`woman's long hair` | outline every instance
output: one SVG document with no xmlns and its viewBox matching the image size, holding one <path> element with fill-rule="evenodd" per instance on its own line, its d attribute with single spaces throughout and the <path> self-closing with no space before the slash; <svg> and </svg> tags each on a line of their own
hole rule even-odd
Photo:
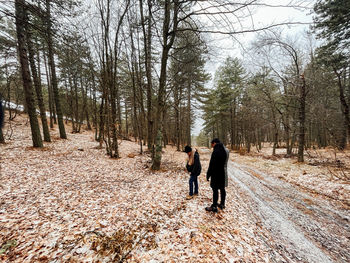
<svg viewBox="0 0 350 263">
<path fill-rule="evenodd" d="M 194 159 L 195 149 L 193 149 L 189 157 L 188 164 L 189 165 L 193 165 L 194 163 Z"/>
</svg>

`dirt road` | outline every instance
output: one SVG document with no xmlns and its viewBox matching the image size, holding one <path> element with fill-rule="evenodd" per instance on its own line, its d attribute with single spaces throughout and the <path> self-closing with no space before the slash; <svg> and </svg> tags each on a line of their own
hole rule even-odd
<svg viewBox="0 0 350 263">
<path fill-rule="evenodd" d="M 261 233 L 267 232 L 269 237 L 273 237 L 273 240 L 265 240 L 266 244 L 276 253 L 281 257 L 288 262 L 313 262 L 317 263 L 330 262 L 350 262 L 350 215 L 349 210 L 340 204 L 305 191 L 280 179 L 274 178 L 248 167 L 231 162 L 228 167 L 229 175 L 236 189 L 234 198 L 241 203 L 245 203 L 246 206 L 250 208 L 251 214 L 261 229 Z"/>
</svg>

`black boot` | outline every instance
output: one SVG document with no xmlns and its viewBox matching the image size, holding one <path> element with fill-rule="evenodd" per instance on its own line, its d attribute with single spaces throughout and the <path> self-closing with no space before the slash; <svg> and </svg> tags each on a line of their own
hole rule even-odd
<svg viewBox="0 0 350 263">
<path fill-rule="evenodd" d="M 218 204 L 218 208 L 222 209 L 221 210 L 225 209 L 225 205 L 221 204 Z"/>
<path fill-rule="evenodd" d="M 218 212 L 218 211 L 217 207 L 212 205 L 213 206 L 207 207 L 206 206 L 205 210 L 211 212 L 209 211 L 216 213 L 214 212 Z"/>
</svg>

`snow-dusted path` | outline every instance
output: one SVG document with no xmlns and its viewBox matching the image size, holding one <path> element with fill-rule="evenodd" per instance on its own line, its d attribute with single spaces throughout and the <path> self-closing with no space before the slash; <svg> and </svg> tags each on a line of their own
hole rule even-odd
<svg viewBox="0 0 350 263">
<path fill-rule="evenodd" d="M 273 238 L 274 250 L 287 261 L 298 262 L 313 262 L 317 263 L 330 262 L 350 262 L 350 216 L 349 211 L 335 203 L 312 194 L 304 192 L 300 189 L 282 180 L 270 177 L 247 166 L 240 165 L 231 162 L 228 168 L 231 182 L 237 190 L 234 197 L 238 202 L 247 204 L 251 209 L 252 215 L 261 227 L 261 231 L 267 231 Z M 272 243 L 267 239 L 266 244 Z"/>
</svg>

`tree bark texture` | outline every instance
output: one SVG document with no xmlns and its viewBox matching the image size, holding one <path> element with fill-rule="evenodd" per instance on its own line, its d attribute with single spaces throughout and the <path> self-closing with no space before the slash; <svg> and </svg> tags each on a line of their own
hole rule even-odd
<svg viewBox="0 0 350 263">
<path fill-rule="evenodd" d="M 47 32 L 48 56 L 48 62 L 51 72 L 51 81 L 53 92 L 56 109 L 57 116 L 60 136 L 60 138 L 64 139 L 68 138 L 67 137 L 65 130 L 63 119 L 63 115 L 59 96 L 58 83 L 56 73 L 55 63 L 54 58 L 54 54 L 52 36 L 52 23 L 51 21 L 50 0 L 46 0 L 47 15 L 46 20 L 47 18 L 46 24 L 47 22 Z"/>
<path fill-rule="evenodd" d="M 47 120 L 45 107 L 42 93 L 42 89 L 40 79 L 35 63 L 34 52 L 33 47 L 31 30 L 26 22 L 25 27 L 27 44 L 29 59 L 31 71 L 33 77 L 34 85 L 37 97 L 38 104 L 40 112 L 41 122 L 42 120 L 42 126 L 44 137 L 44 141 L 49 142 L 51 142 L 49 130 Z"/>
<path fill-rule="evenodd" d="M 43 147 L 43 145 L 38 122 L 35 105 L 34 92 L 32 82 L 30 75 L 29 66 L 25 36 L 25 25 L 28 21 L 26 12 L 25 1 L 23 0 L 15 0 L 16 16 L 16 26 L 18 45 L 18 56 L 20 61 L 23 85 L 25 95 L 27 111 L 29 116 L 32 135 L 33 147 Z"/>
<path fill-rule="evenodd" d="M 344 119 L 344 127 L 343 129 L 341 142 L 339 146 L 340 149 L 345 149 L 347 142 L 347 137 L 350 136 L 350 121 L 349 110 L 349 106 L 346 100 L 345 95 L 344 89 L 345 89 L 341 79 L 341 74 L 334 70 L 337 77 L 337 82 L 339 90 L 339 98 L 341 105 L 342 112 Z"/>
<path fill-rule="evenodd" d="M 306 94 L 306 84 L 305 79 L 303 74 L 301 77 L 302 84 L 300 86 L 299 108 L 299 131 L 298 150 L 298 162 L 304 162 L 304 157 L 305 137 L 305 114 Z"/>
<path fill-rule="evenodd" d="M 155 122 L 155 130 L 161 133 L 163 128 L 161 127 L 163 118 L 162 114 L 165 101 L 166 84 L 167 76 L 167 64 L 170 50 L 174 43 L 175 37 L 175 32 L 177 28 L 178 22 L 179 1 L 175 0 L 172 5 L 169 0 L 164 1 L 164 16 L 162 34 L 163 43 L 162 44 L 161 67 L 160 71 L 159 86 L 157 101 L 157 106 Z M 158 156 L 162 157 L 161 156 L 162 147 L 155 147 L 156 152 L 154 155 L 152 167 L 153 170 L 159 170 L 160 168 L 161 159 L 159 160 Z M 170 25 L 171 21 L 173 26 L 171 35 L 169 32 L 170 30 Z M 171 18 L 171 7 L 173 10 L 173 15 Z"/>
</svg>

